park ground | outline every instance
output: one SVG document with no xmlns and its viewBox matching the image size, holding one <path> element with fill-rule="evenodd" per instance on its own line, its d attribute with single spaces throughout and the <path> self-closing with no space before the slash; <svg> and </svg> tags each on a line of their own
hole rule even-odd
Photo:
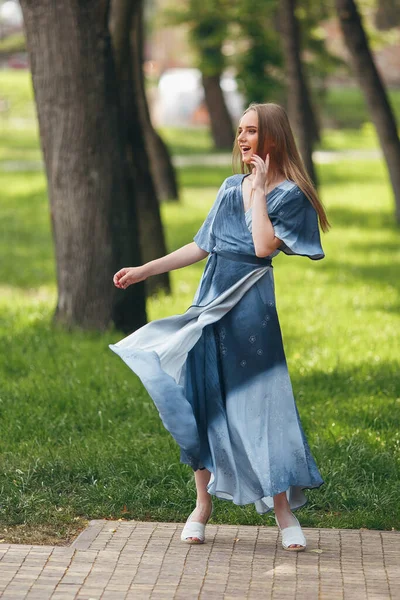
<svg viewBox="0 0 400 600">
<path fill-rule="evenodd" d="M 194 506 L 195 492 L 191 470 L 179 462 L 179 450 L 163 427 L 155 407 L 132 372 L 107 347 L 124 336 L 114 329 L 105 333 L 65 332 L 52 324 L 57 292 L 45 175 L 36 167 L 41 158 L 27 74 L 2 75 L 2 91 L 9 86 L 13 109 L 0 120 L 0 383 L 0 542 L 67 544 L 93 519 L 183 522 Z M 400 382 L 398 333 L 400 328 L 400 264 L 399 231 L 395 224 L 393 200 L 384 163 L 378 158 L 355 160 L 347 158 L 318 166 L 320 192 L 333 228 L 321 237 L 326 256 L 321 262 L 282 254 L 274 260 L 277 303 L 290 373 L 301 418 L 314 456 L 325 482 L 321 488 L 307 492 L 309 504 L 298 513 L 304 527 L 396 530 L 400 529 Z M 232 172 L 229 168 L 198 165 L 177 169 L 182 192 L 181 202 L 161 206 L 169 251 L 191 241 L 213 201 L 221 181 Z M 173 296 L 152 297 L 147 304 L 150 320 L 185 311 L 191 302 L 205 263 L 200 263 L 172 273 Z M 370 123 L 358 129 L 326 130 L 320 148 L 329 150 L 374 149 L 378 145 Z M 204 131 L 162 130 L 174 156 L 210 152 L 210 139 Z M 272 518 L 259 516 L 252 506 L 241 507 L 217 500 L 212 524 L 273 525 Z"/>
</svg>

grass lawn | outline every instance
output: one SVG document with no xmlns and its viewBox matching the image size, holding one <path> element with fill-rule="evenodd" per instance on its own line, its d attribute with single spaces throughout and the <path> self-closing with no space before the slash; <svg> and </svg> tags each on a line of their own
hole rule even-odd
<svg viewBox="0 0 400 600">
<path fill-rule="evenodd" d="M 5 540 L 17 523 L 40 532 L 43 525 L 63 540 L 72 526 L 86 518 L 115 518 L 183 521 L 192 508 L 195 494 L 191 469 L 179 463 L 178 448 L 163 427 L 155 407 L 132 372 L 106 346 L 122 337 L 121 333 L 65 333 L 50 324 L 56 298 L 53 255 L 44 177 L 41 173 L 3 174 L 0 216 L 1 264 L 0 334 L 1 338 L 0 453 L 1 469 L 0 534 Z M 398 233 L 392 223 L 390 196 L 382 166 L 377 162 L 325 165 L 320 170 L 322 192 L 334 229 L 322 239 L 327 257 L 319 262 L 281 255 L 275 259 L 276 294 L 289 367 L 301 417 L 325 484 L 318 490 L 308 491 L 309 505 L 301 511 L 301 521 L 308 526 L 398 529 L 400 525 L 399 493 L 400 426 L 399 349 L 396 336 L 400 326 Z M 163 206 L 169 249 L 176 248 L 192 238 L 213 199 L 219 182 L 229 173 L 221 169 L 207 169 L 207 178 L 191 168 L 179 171 L 183 190 L 183 204 Z M 184 311 L 190 303 L 203 267 L 201 263 L 173 273 L 173 296 L 154 298 L 148 304 L 151 319 Z M 218 500 L 213 518 L 215 522 L 272 524 L 271 517 L 259 517 L 252 506 L 240 507 Z"/>
<path fill-rule="evenodd" d="M 351 129 L 357 129 L 369 121 L 368 109 L 361 92 L 358 87 L 351 87 L 338 86 L 328 90 L 323 103 L 322 113 L 335 127 Z M 393 89 L 389 91 L 389 100 L 396 117 L 398 124 L 400 119 L 400 89 Z"/>
<path fill-rule="evenodd" d="M 11 161 L 41 161 L 35 108 L 33 101 L 31 81 L 27 72 L 21 71 L 0 71 L 0 99 L 6 99 L 8 108 L 0 112 L 0 168 Z M 320 110 L 330 118 L 332 122 L 346 129 L 326 129 L 323 133 L 318 149 L 327 150 L 373 149 L 379 146 L 374 128 L 368 121 L 368 115 L 362 95 L 358 89 L 334 88 L 327 92 L 324 106 Z M 182 155 L 205 154 L 220 152 L 213 148 L 212 140 L 208 129 L 197 127 L 186 129 L 160 127 L 159 131 L 173 155 Z M 398 118 L 400 117 L 400 90 L 392 90 L 390 94 L 392 105 Z"/>
<path fill-rule="evenodd" d="M 177 446 L 161 424 L 157 411 L 136 377 L 107 347 L 124 335 L 114 330 L 104 334 L 61 331 L 51 323 L 56 300 L 55 271 L 45 179 L 41 172 L 0 172 L 0 339 L 0 540 L 64 543 L 89 519 L 102 518 L 184 521 L 193 508 L 195 493 L 191 469 L 180 463 Z M 348 161 L 320 166 L 321 194 L 334 228 L 322 239 L 327 258 L 316 263 L 305 258 L 280 255 L 274 260 L 277 302 L 292 382 L 302 422 L 325 483 L 320 489 L 306 492 L 310 502 L 298 515 L 304 526 L 400 529 L 400 381 L 398 332 L 400 325 L 399 279 L 400 257 L 398 231 L 393 223 L 393 205 L 386 174 L 380 161 Z M 170 251 L 191 240 L 201 223 L 223 178 L 230 174 L 226 168 L 181 168 L 182 203 L 162 206 L 168 244 Z M 149 300 L 149 317 L 153 319 L 184 311 L 190 304 L 205 263 L 200 263 L 172 273 L 173 295 Z M 217 500 L 212 521 L 221 523 L 274 524 L 271 516 L 258 516 L 253 506 L 241 507 Z M 17 147 L 3 136 L 4 159 Z"/>
</svg>

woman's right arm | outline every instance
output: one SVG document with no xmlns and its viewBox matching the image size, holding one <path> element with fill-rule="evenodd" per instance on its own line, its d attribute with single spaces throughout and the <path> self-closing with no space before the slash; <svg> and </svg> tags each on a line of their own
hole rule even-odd
<svg viewBox="0 0 400 600">
<path fill-rule="evenodd" d="M 125 289 L 130 285 L 144 280 L 151 276 L 177 269 L 196 263 L 205 258 L 209 253 L 199 248 L 194 241 L 169 254 L 138 267 L 127 267 L 120 270 L 114 275 L 113 280 L 115 286 L 121 289 Z"/>
</svg>

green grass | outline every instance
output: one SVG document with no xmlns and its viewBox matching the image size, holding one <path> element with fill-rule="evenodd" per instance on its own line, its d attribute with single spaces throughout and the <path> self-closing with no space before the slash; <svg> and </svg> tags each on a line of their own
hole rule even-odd
<svg viewBox="0 0 400 600">
<path fill-rule="evenodd" d="M 379 143 L 376 131 L 372 124 L 369 122 L 363 125 L 358 129 L 328 129 L 322 130 L 322 138 L 321 142 L 316 149 L 321 150 L 337 151 L 358 150 L 374 150 L 379 148 Z"/>
<path fill-rule="evenodd" d="M 0 172 L 0 340 L 0 524 L 4 527 L 25 523 L 28 528 L 44 526 L 57 533 L 67 531 L 82 518 L 126 518 L 183 521 L 193 508 L 195 493 L 191 469 L 179 462 L 179 450 L 161 424 L 158 413 L 136 377 L 107 347 L 124 336 L 120 332 L 96 333 L 65 332 L 51 323 L 56 301 L 55 268 L 45 178 L 41 172 Z M 398 231 L 393 222 L 393 204 L 385 169 L 380 161 L 345 161 L 319 167 L 321 194 L 334 228 L 322 239 L 327 258 L 317 262 L 298 257 L 279 256 L 274 260 L 277 301 L 288 363 L 299 411 L 314 455 L 326 483 L 319 490 L 308 491 L 309 505 L 301 511 L 301 521 L 307 526 L 400 529 L 400 427 L 400 381 L 398 333 L 400 324 Z M 226 168 L 192 167 L 178 171 L 183 191 L 181 204 L 165 204 L 162 208 L 169 250 L 173 250 L 190 241 L 200 225 L 223 178 L 231 173 Z M 9 87 L 19 105 L 0 121 L 0 161 L 40 158 L 27 74 L 0 72 L 0 85 L 9 77 Z M 190 304 L 205 264 L 201 263 L 172 273 L 173 296 L 151 298 L 148 308 L 151 320 L 184 311 Z M 208 152 L 210 142 L 204 130 L 189 131 L 162 131 L 175 153 Z M 257 514 L 252 506 L 240 507 L 218 500 L 213 517 L 214 522 L 258 524 L 273 522 Z M 368 125 L 359 132 L 329 132 L 322 144 L 330 149 L 375 147 L 374 132 Z"/>
<path fill-rule="evenodd" d="M 340 87 L 329 88 L 320 111 L 326 121 L 330 124 L 329 127 L 338 128 L 357 129 L 369 121 L 368 109 L 363 96 L 359 88 L 347 88 L 341 85 Z M 400 120 L 400 89 L 391 89 L 388 92 L 390 102 L 398 123 Z"/>
<path fill-rule="evenodd" d="M 120 333 L 66 333 L 51 324 L 55 303 L 54 262 L 44 178 L 40 173 L 26 173 L 17 178 L 0 173 L 3 196 L 1 201 L 0 328 L 1 345 L 0 520 L 3 524 L 50 524 L 57 530 L 80 517 L 100 518 L 104 517 L 183 521 L 192 509 L 195 495 L 191 469 L 179 462 L 179 450 L 162 425 L 153 404 L 132 372 L 106 346 L 124 336 Z M 274 260 L 277 300 L 291 377 L 302 421 L 325 483 L 319 490 L 308 491 L 309 505 L 301 511 L 301 521 L 308 526 L 399 529 L 400 396 L 398 331 L 399 327 L 398 274 L 400 259 L 397 229 L 393 226 L 391 197 L 380 162 L 325 165 L 320 169 L 323 196 L 334 229 L 322 238 L 327 257 L 319 262 L 281 255 Z M 228 173 L 225 169 L 181 169 L 179 178 L 184 187 L 182 204 L 162 206 L 170 250 L 190 241 L 212 201 L 219 183 Z M 173 273 L 173 298 L 159 297 L 149 301 L 149 314 L 152 319 L 184 311 L 191 302 L 204 262 Z M 253 506 L 237 507 L 226 501 L 217 501 L 214 522 L 259 524 L 272 522 L 256 513 Z"/>
<path fill-rule="evenodd" d="M 9 70 L 0 72 L 0 100 L 2 100 L 2 109 L 0 113 L 0 168 L 2 163 L 10 161 L 37 161 L 41 159 L 38 131 L 31 79 L 29 74 L 24 71 L 15 71 Z"/>
<path fill-rule="evenodd" d="M 0 99 L 5 99 L 8 107 L 0 112 L 0 167 L 10 161 L 41 161 L 41 155 L 31 81 L 28 73 L 21 71 L 0 71 Z M 345 127 L 345 129 L 326 128 L 319 149 L 330 150 L 372 149 L 379 147 L 375 130 L 369 121 L 363 97 L 358 89 L 332 88 L 327 93 L 324 106 L 320 109 L 324 117 L 337 127 Z M 185 129 L 164 127 L 160 127 L 159 131 L 173 155 L 188 155 L 216 153 L 208 128 L 194 127 Z M 400 118 L 400 91 L 394 90 L 389 94 L 398 119 Z"/>
</svg>

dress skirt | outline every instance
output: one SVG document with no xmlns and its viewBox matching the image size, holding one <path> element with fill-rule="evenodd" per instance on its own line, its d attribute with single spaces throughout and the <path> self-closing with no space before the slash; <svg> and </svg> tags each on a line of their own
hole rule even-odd
<svg viewBox="0 0 400 600">
<path fill-rule="evenodd" d="M 254 504 L 258 513 L 263 514 L 273 509 L 273 495 L 286 492 L 292 511 L 308 502 L 303 489 L 319 487 L 323 482 L 304 434 L 294 397 L 283 346 L 275 299 L 272 258 L 260 259 L 248 248 L 231 248 L 227 243 L 218 245 L 213 237 L 211 250 L 205 237 L 218 229 L 214 213 L 211 223 L 205 223 L 195 238 L 196 243 L 210 252 L 199 286 L 192 304 L 185 313 L 153 321 L 110 347 L 138 375 L 155 403 L 164 425 L 180 446 L 180 460 L 195 469 L 206 467 L 212 474 L 208 486 L 209 493 L 239 505 Z M 225 192 L 225 209 L 231 206 Z M 243 214 L 243 222 L 249 232 L 248 221 Z M 222 226 L 221 239 L 226 241 Z"/>
</svg>

